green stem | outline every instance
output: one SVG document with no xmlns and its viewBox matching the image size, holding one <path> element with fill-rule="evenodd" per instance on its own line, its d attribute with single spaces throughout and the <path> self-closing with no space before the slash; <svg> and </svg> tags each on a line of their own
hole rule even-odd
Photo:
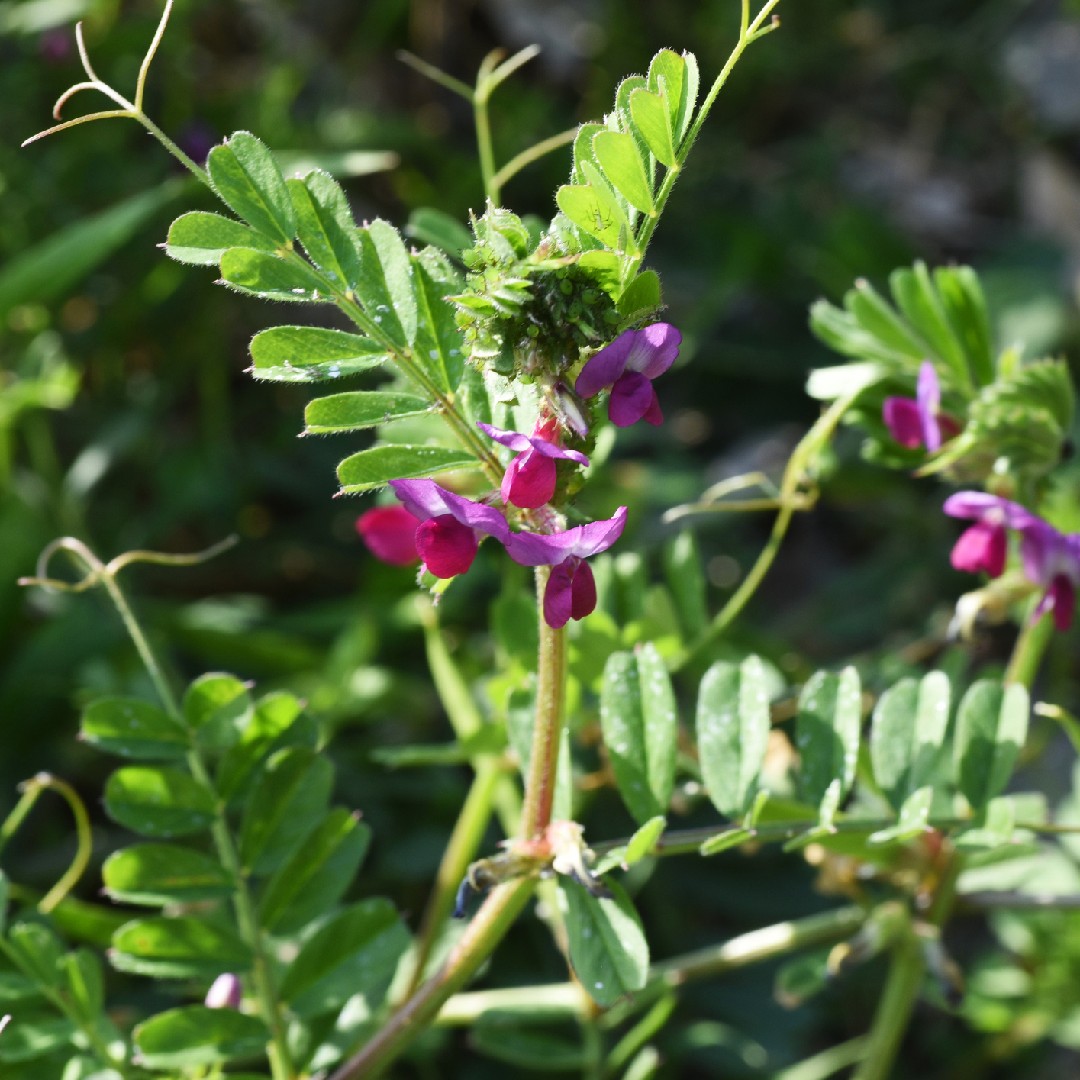
<svg viewBox="0 0 1080 1080">
<path fill-rule="evenodd" d="M 1030 689 L 1037 673 L 1040 662 L 1053 636 L 1054 628 L 1052 613 L 1047 612 L 1035 620 L 1032 612 L 1024 621 L 1013 648 L 1004 678 L 1005 684 L 1018 683 Z"/>
<path fill-rule="evenodd" d="M 483 59 L 478 72 L 476 86 L 472 99 L 477 146 L 482 182 L 486 201 L 495 206 L 500 205 L 501 191 L 496 179 L 496 173 L 488 107 L 490 92 L 488 81 L 498 57 L 498 52 L 491 52 Z"/>
<path fill-rule="evenodd" d="M 499 169 L 492 178 L 492 184 L 497 191 L 521 170 L 551 152 L 574 141 L 578 129 L 575 127 L 544 139 L 516 155 Z"/>
<path fill-rule="evenodd" d="M 565 701 L 566 663 L 565 635 L 562 628 L 556 629 L 549 626 L 543 616 L 544 592 L 551 572 L 549 567 L 537 567 L 536 575 L 539 639 L 536 708 L 520 835 L 525 841 L 539 836 L 550 824 Z"/>
<path fill-rule="evenodd" d="M 499 885 L 490 893 L 440 970 L 430 979 L 391 1017 L 374 1038 L 331 1075 L 330 1080 L 368 1080 L 381 1074 L 432 1022 L 446 1001 L 466 984 L 502 939 L 534 891 L 535 879 L 526 878 Z"/>
<path fill-rule="evenodd" d="M 296 1075 L 289 1051 L 284 1021 L 272 982 L 269 964 L 246 879 L 226 821 L 224 804 L 219 802 L 211 831 L 218 856 L 232 880 L 234 909 L 241 937 L 252 951 L 254 983 L 260 1010 L 271 1034 L 270 1063 L 274 1080 L 292 1080 Z M 106 589 L 151 679 L 164 708 L 178 723 L 184 724 L 179 703 L 138 621 L 128 603 L 112 571 L 103 565 L 85 546 L 77 543 L 81 555 Z M 187 762 L 193 777 L 210 790 L 214 790 L 211 777 L 199 753 L 194 748 L 187 754 Z"/>
<path fill-rule="evenodd" d="M 629 1007 L 636 1011 L 663 993 L 694 981 L 711 978 L 797 951 L 841 941 L 855 933 L 865 921 L 866 913 L 862 907 L 853 905 L 758 929 L 715 945 L 656 964 L 651 969 L 644 989 L 635 996 Z M 589 1015 L 596 1007 L 577 982 L 566 983 L 469 992 L 451 997 L 438 1014 L 437 1023 L 446 1026 L 466 1026 L 492 1011 L 504 1013 Z"/>
<path fill-rule="evenodd" d="M 767 0 L 752 22 L 747 23 L 745 5 L 738 40 L 702 103 L 688 132 L 677 151 L 675 164 L 667 169 L 656 196 L 654 215 L 646 218 L 636 239 L 637 245 L 636 264 L 642 260 L 657 224 L 663 213 L 667 201 L 694 144 L 719 94 L 746 48 L 771 28 L 762 29 L 763 23 L 781 0 Z"/>
<path fill-rule="evenodd" d="M 899 934 L 893 949 L 888 977 L 868 1038 L 866 1053 L 853 1075 L 852 1080 L 887 1080 L 916 1005 L 927 967 L 922 947 L 910 926 Z M 946 843 L 941 856 L 944 861 L 941 878 L 936 889 L 927 921 L 940 931 L 951 912 L 962 863 L 961 856 Z"/>
<path fill-rule="evenodd" d="M 777 555 L 795 512 L 806 508 L 806 499 L 800 496 L 800 489 L 810 472 L 814 457 L 830 437 L 856 397 L 852 394 L 838 399 L 819 417 L 793 451 L 785 467 L 778 500 L 779 509 L 765 546 L 737 589 L 698 640 L 673 659 L 669 669 L 678 670 L 695 658 L 719 637 L 736 618 L 756 591 Z"/>
</svg>

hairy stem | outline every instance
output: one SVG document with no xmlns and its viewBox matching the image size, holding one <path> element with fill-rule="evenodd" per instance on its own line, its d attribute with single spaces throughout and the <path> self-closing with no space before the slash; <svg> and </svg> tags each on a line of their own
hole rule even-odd
<svg viewBox="0 0 1080 1080">
<path fill-rule="evenodd" d="M 556 629 L 548 626 L 543 615 L 543 599 L 550 572 L 549 567 L 537 567 L 536 580 L 539 632 L 538 666 L 535 719 L 520 834 L 523 839 L 531 839 L 542 833 L 550 823 L 554 793 L 560 740 L 562 735 L 566 674 L 565 634 L 562 628 Z"/>
</svg>

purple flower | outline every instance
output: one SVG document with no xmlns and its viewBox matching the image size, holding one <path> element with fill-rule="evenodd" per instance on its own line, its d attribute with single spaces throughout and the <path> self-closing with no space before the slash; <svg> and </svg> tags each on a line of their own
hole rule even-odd
<svg viewBox="0 0 1080 1080">
<path fill-rule="evenodd" d="M 1080 534 L 1063 534 L 1021 505 L 999 497 L 979 492 L 960 492 L 950 497 L 944 505 L 945 512 L 955 517 L 975 519 L 976 523 L 961 536 L 953 550 L 951 563 L 958 569 L 974 572 L 985 571 L 992 576 L 999 576 L 1004 570 L 1006 550 L 1005 529 L 1011 529 L 1021 534 L 1020 550 L 1025 576 L 1044 591 L 1032 617 L 1037 618 L 1052 610 L 1056 629 L 1067 630 L 1072 621 L 1080 579 Z"/>
<path fill-rule="evenodd" d="M 482 536 L 491 535 L 504 544 L 511 532 L 503 515 L 493 507 L 454 494 L 428 479 L 400 479 L 389 482 L 406 509 L 420 521 L 415 534 L 416 550 L 425 566 L 437 578 L 450 578 L 467 571 L 473 562 Z"/>
<path fill-rule="evenodd" d="M 495 441 L 518 453 L 505 472 L 500 491 L 503 501 L 524 509 L 536 509 L 548 503 L 554 495 L 557 480 L 556 459 L 566 459 L 588 467 L 588 457 L 577 451 L 564 449 L 558 445 L 558 424 L 553 418 L 537 424 L 532 436 L 497 428 L 484 423 L 478 424 L 482 431 Z"/>
<path fill-rule="evenodd" d="M 588 360 L 577 378 L 575 389 L 580 396 L 589 399 L 607 387 L 611 390 L 608 406 L 609 419 L 617 426 L 626 428 L 641 418 L 654 425 L 662 423 L 662 414 L 652 381 L 669 369 L 677 355 L 681 339 L 681 333 L 671 324 L 656 323 L 639 330 L 627 330 Z"/>
<path fill-rule="evenodd" d="M 628 508 L 621 506 L 612 518 L 590 523 L 553 534 L 511 533 L 506 543 L 508 553 L 514 561 L 527 566 L 547 565 L 553 567 L 548 579 L 543 599 L 544 620 L 554 628 L 563 627 L 569 619 L 582 619 L 595 609 L 597 598 L 595 581 L 590 567 L 583 561 L 590 556 L 605 551 L 619 539 L 625 526 Z"/>
<path fill-rule="evenodd" d="M 948 437 L 958 433 L 959 427 L 952 418 L 940 413 L 940 385 L 933 363 L 925 361 L 920 366 L 915 399 L 891 395 L 883 402 L 883 419 L 893 439 L 909 450 L 923 445 L 932 454 L 941 448 L 943 441 L 943 429 Z"/>
<path fill-rule="evenodd" d="M 356 519 L 355 527 L 368 548 L 378 559 L 391 565 L 400 566 L 412 565 L 421 559 L 416 547 L 416 533 L 420 521 L 403 506 L 394 505 L 373 507 Z"/>
</svg>

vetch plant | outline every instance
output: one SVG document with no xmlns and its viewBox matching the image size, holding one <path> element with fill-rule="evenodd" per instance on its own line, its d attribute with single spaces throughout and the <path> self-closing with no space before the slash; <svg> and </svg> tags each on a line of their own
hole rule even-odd
<svg viewBox="0 0 1080 1080">
<path fill-rule="evenodd" d="M 811 329 L 847 362 L 811 374 L 809 391 L 826 405 L 791 455 L 777 486 L 761 476 L 725 481 L 668 517 L 702 524 L 713 513 L 772 510 L 775 522 L 758 559 L 714 614 L 692 534 L 684 529 L 665 549 L 665 582 L 630 579 L 628 611 L 617 617 L 622 534 L 639 510 L 613 501 L 590 520 L 577 501 L 604 467 L 613 427 L 663 423 L 663 386 L 683 344 L 645 254 L 700 130 L 743 52 L 778 26 L 770 0 L 755 14 L 742 2 L 736 46 L 703 97 L 694 55 L 665 49 L 617 88 L 612 112 L 574 132 L 571 169 L 545 225 L 500 206 L 501 188 L 516 170 L 565 142 L 557 137 L 496 169 L 487 114 L 491 93 L 533 54 L 484 61 L 475 89 L 428 70 L 474 106 L 485 201 L 465 240 L 457 223 L 418 251 L 387 221 L 355 222 L 345 190 L 324 170 L 287 177 L 259 137 L 240 130 L 210 151 L 204 171 L 143 113 L 144 83 L 170 14 L 168 4 L 129 101 L 96 76 L 78 35 L 86 79 L 60 97 L 96 89 L 119 107 L 58 124 L 34 139 L 96 119 L 136 118 L 223 204 L 182 214 L 169 227 L 164 254 L 181 263 L 217 269 L 222 285 L 246 297 L 330 309 L 341 327 L 295 321 L 259 330 L 249 345 L 256 380 L 336 386 L 305 406 L 306 434 L 375 433 L 336 467 L 341 494 L 388 499 L 361 512 L 355 526 L 375 559 L 418 570 L 417 612 L 433 683 L 456 736 L 451 748 L 404 747 L 431 767 L 467 763 L 472 779 L 417 925 L 358 880 L 372 834 L 352 806 L 338 804 L 331 734 L 294 694 L 262 692 L 235 674 L 205 673 L 179 694 L 117 581 L 132 562 L 188 563 L 193 559 L 134 551 L 105 562 L 73 537 L 50 544 L 28 585 L 108 594 L 145 668 L 156 699 L 113 695 L 92 700 L 82 712 L 81 738 L 124 762 L 105 782 L 105 814 L 142 839 L 109 855 L 101 871 L 106 895 L 127 912 L 113 929 L 106 960 L 116 971 L 167 983 L 167 1008 L 134 1018 L 109 1008 L 100 953 L 66 937 L 57 914 L 88 861 L 87 810 L 53 777 L 32 782 L 0 833 L 5 843 L 44 790 L 68 800 L 81 841 L 76 865 L 39 903 L 13 905 L 0 944 L 12 1024 L 0 1036 L 0 1063 L 63 1064 L 64 1078 L 354 1078 L 380 1075 L 408 1054 L 435 1070 L 452 1067 L 429 1031 L 468 1025 L 478 1052 L 542 1071 L 554 1062 L 588 1076 L 653 1076 L 684 985 L 804 950 L 781 975 L 781 992 L 800 1001 L 879 952 L 889 968 L 871 1028 L 806 1068 L 820 1076 L 851 1066 L 858 1080 L 887 1077 L 922 991 L 957 1009 L 961 993 L 947 933 L 956 910 L 1031 901 L 1024 888 L 988 888 L 972 872 L 1022 856 L 1064 859 L 1053 837 L 1076 830 L 1069 810 L 1017 790 L 1035 677 L 1053 634 L 1070 626 L 1080 582 L 1080 550 L 1051 497 L 1073 415 L 1073 386 L 1066 363 L 996 348 L 981 283 L 968 267 L 898 269 L 889 280 L 891 300 L 861 281 L 836 305 L 816 303 Z M 794 513 L 811 509 L 839 426 L 860 427 L 869 459 L 965 488 L 945 502 L 946 513 L 973 521 L 952 552 L 955 567 L 1011 583 L 957 623 L 973 635 L 981 618 L 1011 619 L 1018 630 L 1005 674 L 970 663 L 807 672 L 793 685 L 775 660 L 748 651 L 730 631 L 778 555 Z M 770 845 L 814 864 L 842 904 L 684 954 L 654 959 L 636 900 L 659 861 Z M 505 576 L 483 657 L 482 695 L 449 645 L 435 602 L 472 568 L 484 546 Z M 470 988 L 535 898 L 549 948 L 565 958 L 566 981 Z M 588 791 L 618 793 L 629 836 L 595 836 Z M 55 577 L 51 560 L 63 552 L 83 570 L 76 583 Z M 1076 725 L 1060 706 L 1038 705 L 1074 735 Z M 1017 570 L 1010 570 L 1008 531 L 1020 534 Z M 495 819 L 505 838 L 491 850 L 484 837 Z M 1061 1019 L 1080 1014 L 1080 1000 L 1066 999 Z M 758 485 L 761 497 L 730 497 Z"/>
</svg>

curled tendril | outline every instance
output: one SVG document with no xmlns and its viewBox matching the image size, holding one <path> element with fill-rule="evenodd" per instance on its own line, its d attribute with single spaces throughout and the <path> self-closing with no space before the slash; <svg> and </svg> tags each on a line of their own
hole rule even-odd
<svg viewBox="0 0 1080 1080">
<path fill-rule="evenodd" d="M 235 536 L 230 536 L 200 552 L 189 554 L 173 554 L 142 550 L 135 550 L 123 553 L 104 563 L 79 539 L 72 537 L 63 537 L 49 543 L 38 558 L 35 575 L 18 579 L 18 584 L 24 586 L 37 586 L 60 591 L 79 593 L 94 587 L 106 579 L 112 579 L 124 568 L 137 562 L 168 566 L 185 566 L 198 565 L 233 547 L 239 539 Z M 86 571 L 82 578 L 75 582 L 49 577 L 48 566 L 54 555 L 62 551 L 74 555 L 84 564 Z"/>
<path fill-rule="evenodd" d="M 134 119 L 150 132 L 176 158 L 201 181 L 206 182 L 205 172 L 169 138 L 143 111 L 143 101 L 149 70 L 163 38 L 172 10 L 173 0 L 166 0 L 159 22 L 139 68 L 133 98 L 129 100 L 97 74 L 90 60 L 84 37 L 82 21 L 76 24 L 75 35 L 79 57 L 87 79 L 74 84 L 62 93 L 54 105 L 53 117 L 60 122 L 63 108 L 72 98 L 83 91 L 95 90 L 116 104 L 118 108 L 96 111 L 56 124 L 29 137 L 22 144 L 23 148 L 47 136 L 93 121 L 108 119 Z"/>
</svg>

